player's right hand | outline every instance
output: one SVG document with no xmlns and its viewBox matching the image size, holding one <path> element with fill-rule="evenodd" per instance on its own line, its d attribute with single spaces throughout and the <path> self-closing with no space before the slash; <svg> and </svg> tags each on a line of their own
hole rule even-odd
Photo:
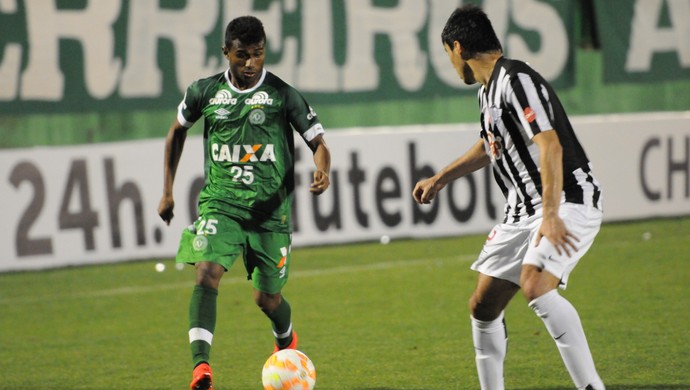
<svg viewBox="0 0 690 390">
<path fill-rule="evenodd" d="M 330 185 L 329 174 L 322 170 L 316 170 L 314 173 L 314 178 L 312 183 L 310 187 L 310 192 L 318 195 L 322 194 Z"/>
<path fill-rule="evenodd" d="M 164 220 L 168 226 L 174 215 L 173 211 L 174 207 L 174 201 L 172 196 L 168 196 L 164 195 L 161 199 L 159 204 L 158 211 L 159 216 Z"/>
<path fill-rule="evenodd" d="M 444 186 L 439 184 L 437 180 L 433 177 L 431 178 L 423 179 L 418 182 L 413 190 L 412 195 L 415 201 L 420 204 L 428 204 L 434 199 L 436 195 Z"/>
</svg>

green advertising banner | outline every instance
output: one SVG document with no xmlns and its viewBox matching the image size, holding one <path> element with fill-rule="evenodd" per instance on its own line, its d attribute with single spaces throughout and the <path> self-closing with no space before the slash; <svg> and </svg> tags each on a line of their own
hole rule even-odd
<svg viewBox="0 0 690 390">
<path fill-rule="evenodd" d="M 162 1 L 154 0 L 2 0 L 0 4 L 0 114 L 66 113 L 174 109 L 189 83 L 197 79 L 225 70 L 227 65 L 221 53 L 223 31 L 228 21 L 237 16 L 252 14 L 264 21 L 267 34 L 267 68 L 305 93 L 310 100 L 322 104 L 413 99 L 419 100 L 476 93 L 476 88 L 463 85 L 443 50 L 440 33 L 449 15 L 462 0 L 173 0 Z M 573 85 L 574 21 L 576 2 L 553 0 L 485 0 L 479 2 L 491 18 L 507 56 L 527 61 L 557 87 Z"/>
<path fill-rule="evenodd" d="M 605 82 L 652 82 L 683 79 L 690 79 L 690 0 L 608 0 L 595 2 L 595 8 L 604 61 L 604 74 Z"/>
</svg>

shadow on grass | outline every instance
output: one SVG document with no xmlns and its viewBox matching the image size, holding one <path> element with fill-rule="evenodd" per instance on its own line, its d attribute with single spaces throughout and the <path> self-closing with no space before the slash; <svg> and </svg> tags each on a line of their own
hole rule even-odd
<svg viewBox="0 0 690 390">
<path fill-rule="evenodd" d="M 607 384 L 606 387 L 607 390 L 690 390 L 690 384 L 678 384 L 674 385 L 670 384 L 659 384 L 641 385 L 619 384 Z M 535 388 L 521 388 L 515 390 L 572 390 L 572 387 L 537 387 Z"/>
<path fill-rule="evenodd" d="M 607 384 L 606 387 L 607 390 L 690 390 L 690 385 L 681 384 L 679 385 L 662 384 L 642 385 L 618 384 Z M 572 387 L 537 387 L 535 388 L 520 388 L 515 390 L 572 390 Z"/>
<path fill-rule="evenodd" d="M 678 385 L 666 384 L 640 385 L 615 384 L 607 385 L 607 390 L 690 390 L 690 384 L 676 384 Z M 520 388 L 514 390 L 573 390 L 573 387 L 535 387 L 533 388 Z M 353 390 L 400 390 L 392 387 L 363 387 L 361 388 L 356 388 Z M 416 390 L 449 390 L 447 389 L 425 388 L 415 389 Z"/>
</svg>

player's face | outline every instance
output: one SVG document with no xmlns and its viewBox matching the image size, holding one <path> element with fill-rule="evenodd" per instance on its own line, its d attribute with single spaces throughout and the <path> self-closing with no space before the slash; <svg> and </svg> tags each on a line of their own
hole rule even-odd
<svg viewBox="0 0 690 390">
<path fill-rule="evenodd" d="M 455 50 L 448 45 L 444 43 L 444 48 L 453 66 L 458 74 L 465 84 L 470 85 L 477 83 L 472 70 L 469 66 L 466 61 L 463 60 L 458 49 L 457 41 Z"/>
<path fill-rule="evenodd" d="M 246 45 L 237 39 L 232 42 L 231 48 L 224 48 L 225 55 L 228 60 L 232 82 L 235 86 L 241 89 L 245 89 L 253 87 L 258 81 L 262 74 L 265 58 L 265 42 Z"/>
</svg>

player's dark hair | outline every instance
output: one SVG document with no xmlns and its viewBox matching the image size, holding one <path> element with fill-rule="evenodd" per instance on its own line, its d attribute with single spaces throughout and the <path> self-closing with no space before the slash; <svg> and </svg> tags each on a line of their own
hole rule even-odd
<svg viewBox="0 0 690 390">
<path fill-rule="evenodd" d="M 462 57 L 465 60 L 475 57 L 479 53 L 502 51 L 502 46 L 497 36 L 487 15 L 477 6 L 472 4 L 468 4 L 456 9 L 449 18 L 441 34 L 442 42 L 453 48 L 454 41 L 458 41 L 463 48 Z"/>
<path fill-rule="evenodd" d="M 232 45 L 232 42 L 236 39 L 246 45 L 255 44 L 266 41 L 266 36 L 262 22 L 257 18 L 253 16 L 243 16 L 234 19 L 228 23 L 225 32 L 225 47 L 229 49 Z"/>
</svg>

